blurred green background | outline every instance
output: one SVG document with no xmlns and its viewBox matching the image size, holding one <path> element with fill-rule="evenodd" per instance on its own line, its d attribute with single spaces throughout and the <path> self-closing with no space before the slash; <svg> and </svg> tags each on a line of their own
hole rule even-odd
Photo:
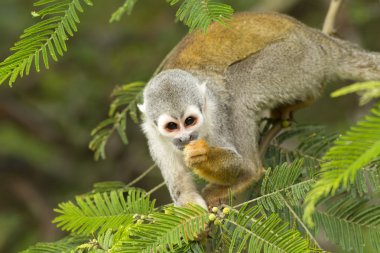
<svg viewBox="0 0 380 253">
<path fill-rule="evenodd" d="M 164 0 L 142 0 L 138 2 L 131 16 L 124 16 L 120 22 L 109 24 L 110 14 L 125 2 L 121 0 L 94 1 L 94 7 L 86 8 L 85 13 L 80 15 L 79 31 L 68 43 L 68 52 L 56 63 L 50 65 L 52 69 L 18 80 L 12 89 L 5 84 L 0 87 L 0 252 L 17 252 L 38 241 L 50 241 L 63 236 L 50 221 L 54 218 L 53 208 L 60 202 L 71 199 L 74 195 L 90 191 L 94 182 L 113 180 L 129 181 L 136 177 L 152 164 L 144 138 L 138 126 L 130 123 L 128 127 L 129 145 L 125 147 L 116 135 L 112 137 L 107 147 L 108 160 L 95 162 L 92 153 L 88 148 L 91 129 L 107 116 L 110 94 L 115 85 L 141 80 L 147 81 L 162 59 L 187 31 L 183 25 L 175 22 L 176 7 L 169 7 Z M 338 35 L 371 50 L 380 51 L 380 2 L 375 0 L 352 0 L 346 2 L 338 17 Z M 358 108 L 355 95 L 333 100 L 328 97 L 329 92 L 339 86 L 335 86 L 327 89 L 323 98 L 313 106 L 297 114 L 296 118 L 298 122 L 326 124 L 332 130 L 344 129 L 366 112 L 368 108 Z M 330 1 L 294 0 L 233 0 L 224 2 L 231 4 L 236 10 L 268 10 L 286 13 L 317 29 L 321 27 Z M 0 0 L 0 60 L 9 55 L 9 49 L 24 29 L 34 23 L 30 13 L 33 9 L 32 0 Z M 160 172 L 156 169 L 137 185 L 149 190 L 161 182 Z M 166 189 L 162 188 L 154 197 L 158 197 L 158 204 L 171 202 Z"/>
</svg>

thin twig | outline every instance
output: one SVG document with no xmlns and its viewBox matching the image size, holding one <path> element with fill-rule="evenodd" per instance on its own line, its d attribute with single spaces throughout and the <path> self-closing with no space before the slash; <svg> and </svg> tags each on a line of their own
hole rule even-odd
<svg viewBox="0 0 380 253">
<path fill-rule="evenodd" d="M 150 195 L 151 194 L 162 187 L 166 185 L 166 184 L 167 183 L 163 182 L 153 188 L 149 191 L 145 194 L 147 195 Z"/>
<path fill-rule="evenodd" d="M 148 168 L 148 169 L 135 179 L 129 183 L 128 183 L 126 187 L 129 187 L 133 185 L 139 181 L 155 168 L 156 168 L 156 164 L 153 164 L 153 165 Z"/>
<path fill-rule="evenodd" d="M 259 148 L 259 152 L 261 159 L 263 159 L 266 152 L 272 139 L 275 138 L 278 133 L 283 129 L 282 124 L 283 123 L 279 120 L 263 135 L 260 141 Z"/>
<path fill-rule="evenodd" d="M 322 248 L 317 241 L 310 231 L 304 223 L 299 217 L 293 209 L 289 204 L 286 199 L 280 191 L 279 194 L 279 195 L 282 200 L 286 206 L 289 210 L 294 216 L 299 223 L 305 230 L 308 235 L 312 240 L 316 246 L 320 249 L 322 249 Z M 275 188 L 274 183 L 268 176 L 268 181 L 271 186 Z M 284 190 L 287 191 L 288 194 L 289 192 L 287 189 Z"/>
<path fill-rule="evenodd" d="M 314 183 L 315 181 L 315 179 L 308 179 L 308 180 L 300 182 L 290 186 L 278 190 L 270 193 L 268 193 L 259 197 L 252 199 L 249 200 L 242 203 L 238 204 L 232 207 L 236 209 L 246 204 L 248 204 L 259 201 L 261 199 L 266 198 L 273 195 L 277 194 L 290 189 L 298 185 L 310 183 Z"/>
<path fill-rule="evenodd" d="M 322 32 L 329 35 L 333 34 L 336 32 L 335 25 L 336 17 L 339 10 L 344 0 L 331 0 L 329 8 L 324 22 Z"/>
<path fill-rule="evenodd" d="M 285 204 L 289 210 L 294 216 L 299 223 L 304 229 L 308 235 L 312 240 L 316 246 L 320 249 L 322 249 L 322 248 L 319 244 L 316 239 L 312 234 L 310 231 L 301 219 L 293 209 L 282 195 L 280 192 L 280 195 Z"/>
</svg>

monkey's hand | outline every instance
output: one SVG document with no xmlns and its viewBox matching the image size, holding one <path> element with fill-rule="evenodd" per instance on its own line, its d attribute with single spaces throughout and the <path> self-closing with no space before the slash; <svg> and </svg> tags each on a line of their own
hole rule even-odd
<svg viewBox="0 0 380 253">
<path fill-rule="evenodd" d="M 191 168 L 197 167 L 201 164 L 207 162 L 208 158 L 209 147 L 206 141 L 202 139 L 196 141 L 194 141 L 184 147 L 184 157 L 186 165 Z"/>
<path fill-rule="evenodd" d="M 242 159 L 237 153 L 232 150 L 227 148 L 217 147 L 210 147 L 205 140 L 201 139 L 200 140 L 194 141 L 187 145 L 184 150 L 184 159 L 186 166 L 192 169 L 194 173 L 203 178 L 209 182 L 216 183 L 222 185 L 228 185 L 233 184 L 236 180 L 238 176 L 242 163 Z"/>
</svg>

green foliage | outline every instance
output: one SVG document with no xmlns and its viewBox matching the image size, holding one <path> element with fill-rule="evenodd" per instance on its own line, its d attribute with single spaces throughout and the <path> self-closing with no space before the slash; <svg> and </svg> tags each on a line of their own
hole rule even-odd
<svg viewBox="0 0 380 253">
<path fill-rule="evenodd" d="M 367 243 L 365 239 L 367 236 L 372 239 L 369 240 L 375 252 L 380 252 L 380 205 L 371 205 L 365 200 L 352 199 L 352 198 L 347 197 L 338 200 L 334 199 L 329 200 L 327 210 L 321 211 L 317 211 L 313 216 L 318 230 L 324 230 L 329 239 L 340 246 L 347 251 L 353 251 L 357 253 L 365 252 L 363 246 Z M 347 231 L 352 231 L 351 233 L 347 233 Z"/>
<path fill-rule="evenodd" d="M 127 113 L 136 124 L 139 118 L 138 113 L 137 104 L 142 102 L 142 91 L 145 85 L 145 82 L 133 82 L 116 88 L 111 95 L 115 98 L 111 103 L 109 110 L 109 118 L 99 123 L 97 127 L 92 130 L 91 134 L 93 137 L 88 147 L 95 152 L 95 159 L 106 159 L 105 148 L 109 138 L 116 130 L 124 144 L 128 144 L 128 141 L 126 133 L 127 121 Z"/>
<path fill-rule="evenodd" d="M 325 153 L 333 144 L 338 135 L 339 134 L 328 132 L 325 127 L 313 125 L 300 125 L 296 124 L 282 133 L 274 139 L 265 156 L 264 162 L 267 167 L 275 167 L 286 162 L 291 162 L 297 159 L 303 159 L 304 168 L 308 170 L 302 172 L 308 175 L 309 178 L 313 176 L 319 168 L 322 158 Z M 291 149 L 287 148 L 289 142 L 297 144 L 295 148 Z"/>
<path fill-rule="evenodd" d="M 303 161 L 301 160 L 295 160 L 292 164 L 285 163 L 273 169 L 268 168 L 261 185 L 261 196 L 257 198 L 258 205 L 259 205 L 269 211 L 274 212 L 281 210 L 287 205 L 284 199 L 293 206 L 299 205 L 306 195 L 315 181 L 314 179 L 301 176 Z"/>
<path fill-rule="evenodd" d="M 213 22 L 223 23 L 230 18 L 234 11 L 231 6 L 218 2 L 214 0 L 206 0 L 202 1 L 194 0 L 183 0 L 175 16 L 182 22 L 189 27 L 190 31 L 197 29 L 202 29 L 206 31 L 208 26 Z M 179 0 L 166 0 L 170 5 L 174 5 L 181 1 Z"/>
<path fill-rule="evenodd" d="M 59 204 L 58 208 L 54 210 L 61 214 L 53 222 L 57 224 L 62 230 L 74 232 L 80 234 L 91 234 L 98 230 L 102 233 L 109 229 L 116 229 L 121 226 L 128 226 L 133 223 L 135 214 L 147 214 L 151 213 L 154 207 L 154 201 L 150 202 L 149 196 L 146 196 L 145 192 L 135 189 L 130 189 L 128 192 L 127 199 L 124 198 L 124 191 L 113 191 L 101 194 L 97 193 L 91 196 L 79 197 L 76 198 L 76 205 L 71 201 Z"/>
<path fill-rule="evenodd" d="M 112 15 L 110 19 L 110 21 L 111 23 L 116 21 L 120 21 L 121 17 L 126 13 L 129 15 L 131 14 L 135 4 L 136 4 L 138 0 L 125 0 L 124 4 L 115 11 Z"/>
<path fill-rule="evenodd" d="M 229 245 L 229 252 L 240 252 L 244 250 L 251 253 L 270 252 L 289 252 L 293 253 L 302 252 L 311 252 L 309 246 L 309 242 L 302 237 L 299 231 L 287 228 L 288 224 L 282 222 L 278 215 L 273 214 L 268 217 L 257 207 L 247 208 L 246 204 L 238 211 L 232 211 L 230 215 L 224 219 L 223 231 L 231 235 Z"/>
<path fill-rule="evenodd" d="M 153 209 L 153 204 L 143 191 L 130 188 L 125 195 L 120 191 L 113 190 L 102 194 L 98 193 L 90 197 L 77 197 L 76 206 L 71 202 L 61 203 L 56 211 L 59 215 L 55 220 L 59 227 L 70 232 L 70 236 L 60 241 L 49 243 L 40 243 L 29 248 L 25 252 L 125 252 L 133 253 L 142 252 L 205 252 L 207 241 L 199 239 L 206 230 L 215 235 L 223 231 L 226 235 L 230 235 L 231 240 L 221 240 L 219 245 L 208 246 L 215 248 L 228 245 L 230 252 L 240 252 L 244 249 L 254 252 L 293 252 L 310 252 L 308 240 L 304 239 L 298 231 L 291 229 L 275 214 L 268 216 L 258 207 L 249 208 L 246 204 L 239 210 L 229 208 L 217 214 L 217 218 L 211 219 L 209 212 L 199 206 L 191 205 L 184 207 L 167 206 L 163 212 L 158 209 Z M 78 236 L 79 232 L 84 236 Z"/>
<path fill-rule="evenodd" d="M 34 246 L 32 246 L 26 250 L 22 251 L 22 253 L 42 253 L 40 252 L 49 253 L 55 253 L 59 252 L 66 253 L 74 252 L 75 249 L 80 245 L 85 242 L 86 239 L 83 237 L 77 237 L 79 236 L 73 237 L 70 236 L 56 242 L 46 243 L 38 243 Z"/>
<path fill-rule="evenodd" d="M 72 37 L 77 30 L 77 23 L 79 23 L 79 18 L 77 12 L 83 12 L 82 4 L 92 5 L 92 0 L 39 0 L 33 5 L 40 9 L 32 12 L 32 16 L 43 20 L 28 28 L 25 29 L 19 40 L 10 50 L 15 52 L 0 63 L 0 84 L 9 78 L 9 85 L 13 84 L 19 76 L 29 75 L 32 64 L 38 73 L 41 68 L 41 58 L 46 69 L 49 69 L 49 60 L 58 61 L 58 55 L 62 56 L 67 49 L 66 42 L 71 35 Z"/>
<path fill-rule="evenodd" d="M 321 198 L 329 194 L 334 195 L 337 190 L 341 187 L 345 189 L 351 186 L 354 182 L 358 171 L 363 168 L 369 165 L 372 161 L 380 156 L 380 105 L 377 106 L 371 110 L 371 115 L 365 117 L 363 121 L 359 122 L 343 135 L 334 142 L 334 147 L 331 148 L 324 157 L 321 170 L 322 172 L 321 177 L 317 182 L 306 198 L 306 205 L 304 218 L 308 224 L 313 224 L 312 217 L 316 205 Z"/>
<path fill-rule="evenodd" d="M 154 213 L 147 217 L 152 220 L 145 223 L 145 221 L 130 228 L 129 235 L 125 240 L 121 240 L 122 248 L 118 251 L 123 253 L 144 252 L 169 252 L 173 250 L 174 245 L 180 246 L 196 239 L 198 235 L 206 229 L 206 225 L 208 221 L 208 212 L 200 206 L 192 205 L 185 207 L 171 207 L 167 209 L 166 213 Z"/>
<path fill-rule="evenodd" d="M 366 104 L 376 98 L 380 98 L 380 82 L 378 81 L 370 81 L 366 82 L 356 83 L 342 88 L 336 91 L 331 94 L 332 97 L 336 97 L 346 95 L 352 93 L 356 93 L 361 96 L 360 97 L 360 102 L 359 100 L 360 105 L 362 105 Z"/>
</svg>

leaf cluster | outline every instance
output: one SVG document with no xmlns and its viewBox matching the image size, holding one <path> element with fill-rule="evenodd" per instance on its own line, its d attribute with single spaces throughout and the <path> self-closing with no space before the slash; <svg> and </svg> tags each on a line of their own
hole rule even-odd
<svg viewBox="0 0 380 253">
<path fill-rule="evenodd" d="M 206 31 L 208 26 L 213 22 L 218 22 L 224 24 L 226 20 L 230 18 L 234 11 L 230 5 L 224 4 L 219 2 L 215 0 L 204 0 L 200 1 L 196 0 L 166 0 L 170 5 L 174 5 L 178 3 L 178 2 L 182 2 L 176 14 L 177 19 L 179 20 L 189 27 L 190 31 L 197 29 L 201 29 Z"/>
<path fill-rule="evenodd" d="M 92 0 L 39 0 L 33 4 L 38 9 L 32 12 L 32 16 L 41 20 L 41 21 L 25 29 L 19 40 L 10 50 L 15 52 L 0 63 L 0 84 L 9 79 L 8 84 L 12 85 L 18 77 L 23 77 L 24 74 L 29 75 L 32 64 L 39 73 L 42 61 L 46 69 L 49 69 L 49 63 L 51 60 L 58 61 L 58 56 L 62 56 L 67 50 L 67 41 L 69 37 L 74 35 L 74 32 L 77 32 L 77 25 L 79 22 L 78 12 L 84 12 L 83 5 L 92 5 Z"/>
<path fill-rule="evenodd" d="M 96 160 L 106 158 L 105 148 L 108 140 L 116 130 L 124 144 L 128 144 L 128 139 L 126 134 L 127 122 L 127 114 L 137 124 L 139 119 L 138 113 L 137 104 L 141 103 L 142 97 L 142 91 L 145 85 L 145 82 L 134 82 L 114 89 L 112 95 L 114 98 L 110 105 L 109 112 L 109 118 L 99 123 L 97 127 L 92 130 L 91 135 L 93 137 L 89 145 L 89 147 L 94 153 Z"/>
<path fill-rule="evenodd" d="M 39 243 L 24 251 L 24 253 L 33 252 L 127 252 L 131 253 L 144 252 L 206 252 L 206 248 L 211 248 L 217 249 L 223 247 L 228 248 L 230 252 L 260 252 L 265 249 L 265 252 L 310 252 L 309 241 L 303 238 L 300 232 L 289 228 L 287 223 L 284 223 L 278 215 L 274 214 L 268 216 L 258 206 L 250 207 L 246 204 L 240 210 L 228 207 L 229 213 L 219 211 L 216 215 L 196 205 L 190 205 L 183 207 L 175 207 L 171 205 L 155 208 L 154 203 L 143 190 L 132 188 L 116 190 L 112 190 L 108 192 L 89 194 L 82 196 L 77 196 L 75 202 L 68 201 L 60 204 L 55 211 L 59 214 L 54 221 L 62 230 L 70 232 L 68 237 L 60 241 L 49 243 Z M 231 240 L 219 240 L 218 244 L 208 246 L 204 236 L 209 233 L 216 237 L 223 235 L 231 235 Z"/>
<path fill-rule="evenodd" d="M 352 188 L 357 178 L 358 172 L 365 168 L 373 166 L 373 162 L 380 157 L 380 104 L 372 109 L 370 115 L 366 116 L 363 120 L 359 122 L 334 142 L 334 146 L 329 150 L 323 158 L 323 162 L 321 165 L 321 176 L 307 196 L 306 201 L 305 213 L 304 218 L 309 224 L 313 224 L 311 217 L 319 200 L 323 197 L 336 194 L 337 191 Z"/>
</svg>

